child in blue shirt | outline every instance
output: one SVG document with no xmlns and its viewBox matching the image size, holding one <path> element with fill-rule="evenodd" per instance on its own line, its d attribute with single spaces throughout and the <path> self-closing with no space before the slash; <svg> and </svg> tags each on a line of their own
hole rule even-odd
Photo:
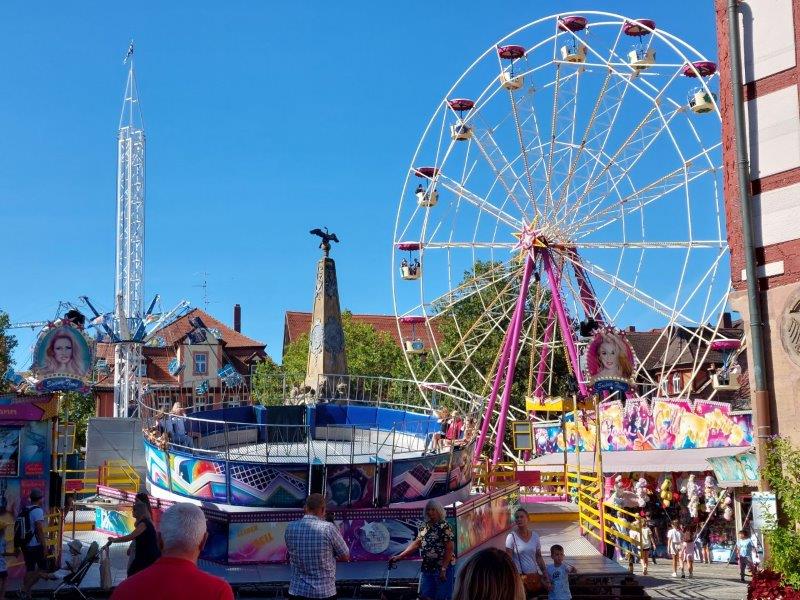
<svg viewBox="0 0 800 600">
<path fill-rule="evenodd" d="M 557 544 L 552 546 L 550 550 L 553 563 L 546 568 L 549 581 L 548 590 L 548 600 L 571 600 L 572 597 L 569 586 L 569 574 L 573 574 L 578 571 L 572 566 L 564 563 L 564 550 L 561 545 Z"/>
<path fill-rule="evenodd" d="M 737 539 L 735 551 L 738 557 L 738 561 L 740 570 L 740 579 L 743 583 L 745 580 L 745 572 L 748 567 L 751 572 L 751 575 L 755 573 L 755 568 L 752 560 L 752 556 L 754 547 L 749 533 L 746 529 L 739 530 L 739 538 Z"/>
</svg>

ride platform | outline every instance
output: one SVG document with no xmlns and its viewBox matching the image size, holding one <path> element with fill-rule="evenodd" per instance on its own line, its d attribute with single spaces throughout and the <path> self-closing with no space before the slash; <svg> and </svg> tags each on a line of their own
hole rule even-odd
<svg viewBox="0 0 800 600">
<path fill-rule="evenodd" d="M 542 551 L 546 562 L 550 562 L 550 547 L 557 543 L 565 548 L 566 562 L 576 567 L 580 576 L 616 579 L 627 576 L 627 570 L 614 561 L 607 559 L 587 540 L 581 536 L 577 524 L 569 522 L 555 521 L 551 522 L 536 522 L 533 529 L 541 538 Z M 224 578 L 239 590 L 269 591 L 272 596 L 288 585 L 290 570 L 288 564 L 250 565 L 223 565 L 201 559 L 198 564 L 205 571 Z M 384 560 L 352 563 L 337 563 L 337 583 L 343 593 L 340 597 L 367 597 L 360 589 L 384 584 L 387 572 L 387 564 Z M 389 574 L 390 584 L 401 584 L 415 581 L 419 575 L 421 561 L 402 561 Z M 112 580 L 115 586 L 124 580 L 127 563 L 127 544 L 116 544 L 111 547 Z M 457 563 L 457 570 L 478 550 L 489 547 L 504 548 L 506 536 L 510 530 L 506 530 L 459 557 Z M 93 541 L 104 544 L 108 535 L 95 531 L 91 532 L 77 532 L 74 538 L 82 540 L 85 547 Z M 85 591 L 100 590 L 99 568 L 90 569 L 82 587 Z M 51 588 L 54 582 L 42 582 L 37 588 Z M 65 534 L 64 543 L 71 541 L 71 536 Z"/>
<path fill-rule="evenodd" d="M 526 502 L 526 496 L 521 496 L 521 505 L 528 511 L 529 515 L 530 521 L 536 523 L 571 522 L 577 522 L 579 517 L 578 506 L 571 502 L 561 500 L 557 500 L 544 502 Z"/>
</svg>

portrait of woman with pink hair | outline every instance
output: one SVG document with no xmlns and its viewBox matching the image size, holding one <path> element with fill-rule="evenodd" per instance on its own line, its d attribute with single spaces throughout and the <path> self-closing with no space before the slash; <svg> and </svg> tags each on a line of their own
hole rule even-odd
<svg viewBox="0 0 800 600">
<path fill-rule="evenodd" d="M 633 365 L 632 352 L 626 341 L 617 333 L 610 331 L 605 331 L 597 334 L 590 344 L 588 351 L 587 362 L 588 371 L 592 380 L 615 379 L 629 380 L 633 373 Z"/>
<path fill-rule="evenodd" d="M 43 379 L 48 377 L 59 376 L 72 377 L 81 379 L 87 376 L 90 369 L 91 355 L 86 340 L 70 326 L 61 326 L 45 334 L 40 340 L 35 353 L 37 358 L 33 370 L 38 377 Z"/>
</svg>

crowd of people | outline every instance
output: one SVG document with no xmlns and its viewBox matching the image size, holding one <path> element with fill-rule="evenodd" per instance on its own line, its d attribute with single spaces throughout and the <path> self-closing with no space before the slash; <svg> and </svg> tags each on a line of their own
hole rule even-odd
<svg viewBox="0 0 800 600">
<path fill-rule="evenodd" d="M 169 443 L 189 448 L 194 447 L 194 440 L 190 433 L 185 407 L 177 400 L 172 406 L 169 412 L 158 411 L 151 426 L 143 432 L 149 442 L 162 449 L 166 449 Z"/>
<path fill-rule="evenodd" d="M 505 550 L 489 548 L 478 551 L 467 560 L 456 577 L 455 534 L 447 522 L 445 508 L 436 500 L 429 500 L 425 507 L 425 521 L 415 539 L 402 551 L 390 558 L 388 567 L 392 568 L 400 561 L 419 553 L 421 560 L 418 594 L 421 600 L 522 600 L 536 594 L 546 592 L 550 600 L 570 600 L 569 575 L 577 572 L 575 568 L 565 562 L 564 548 L 560 545 L 550 547 L 551 564 L 546 564 L 542 554 L 539 536 L 531 530 L 528 512 L 521 508 L 514 513 L 515 527 L 506 539 Z M 286 527 L 285 540 L 291 570 L 289 592 L 289 600 L 334 600 L 336 596 L 336 561 L 349 561 L 349 548 L 337 527 L 326 519 L 326 503 L 322 494 L 311 494 L 306 501 L 304 517 Z"/>
<path fill-rule="evenodd" d="M 546 593 L 549 600 L 567 600 L 571 598 L 569 577 L 578 571 L 565 560 L 564 548 L 556 543 L 549 548 L 550 564 L 544 559 L 539 536 L 532 529 L 528 511 L 518 507 L 513 516 L 514 526 L 505 539 L 504 549 L 488 548 L 475 552 L 456 573 L 455 534 L 447 521 L 445 508 L 436 500 L 429 500 L 424 509 L 425 520 L 416 537 L 406 548 L 389 559 L 387 568 L 391 569 L 400 561 L 419 554 L 421 561 L 418 593 L 421 600 L 521 600 Z M 127 577 L 113 592 L 111 600 L 146 599 L 151 600 L 232 600 L 233 592 L 228 582 L 198 570 L 197 560 L 208 538 L 205 515 L 197 505 L 186 503 L 176 503 L 162 514 L 158 529 L 154 523 L 150 500 L 146 493 L 138 493 L 132 511 L 136 521 L 131 534 L 108 538 L 107 546 L 129 542 Z M 327 516 L 325 496 L 314 493 L 307 497 L 303 517 L 287 526 L 284 538 L 290 570 L 289 599 L 294 600 L 331 600 L 336 598 L 336 561 L 350 561 L 350 551 L 338 528 Z M 44 552 L 44 517 L 41 491 L 33 490 L 24 517 L 28 523 L 22 550 L 27 570 L 19 596 L 29 598 L 31 587 L 40 579 L 47 577 Z M 693 577 L 697 543 L 703 533 L 674 520 L 665 535 L 668 554 L 672 561 L 672 577 Z M 744 529 L 739 532 L 735 550 L 743 582 L 747 569 L 754 573 L 756 549 L 748 531 Z M 635 540 L 642 549 L 641 558 L 645 575 L 655 544 L 650 526 L 646 520 Z M 4 536 L 0 535 L 0 598 L 5 588 Z M 80 543 L 74 540 L 70 546 L 72 571 L 80 564 Z M 708 561 L 709 556 L 700 551 L 701 560 Z"/>
<path fill-rule="evenodd" d="M 449 447 L 462 447 L 470 444 L 477 438 L 478 432 L 478 422 L 476 416 L 467 416 L 466 418 L 456 411 L 451 411 L 448 407 L 444 407 L 438 410 L 436 414 L 439 426 L 439 430 L 432 434 L 430 450 L 435 453 L 445 450 Z"/>
</svg>

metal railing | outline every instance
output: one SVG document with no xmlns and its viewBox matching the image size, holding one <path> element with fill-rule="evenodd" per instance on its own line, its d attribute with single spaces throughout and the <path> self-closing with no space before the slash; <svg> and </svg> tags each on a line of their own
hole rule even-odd
<svg viewBox="0 0 800 600">
<path fill-rule="evenodd" d="M 603 546 L 612 545 L 619 549 L 621 553 L 629 552 L 631 557 L 641 557 L 641 532 L 643 521 L 641 516 L 627 509 L 604 500 L 602 477 L 593 471 L 579 471 L 571 466 L 567 473 L 567 486 L 570 496 L 578 505 L 580 532 L 592 537 Z"/>
<path fill-rule="evenodd" d="M 375 411 L 374 421 L 357 424 L 332 423 L 324 425 L 259 423 L 207 418 L 192 414 L 183 416 L 169 414 L 157 391 L 143 394 L 138 402 L 145 438 L 157 447 L 211 460 L 254 462 L 295 462 L 318 459 L 328 462 L 366 462 L 373 456 L 377 460 L 391 460 L 433 451 L 433 437 L 441 430 L 433 411 L 414 381 L 362 376 L 322 376 L 313 394 L 296 383 L 290 389 L 288 376 L 280 375 L 281 385 L 266 386 L 285 394 L 282 405 L 304 405 L 308 402 L 339 407 L 371 407 L 377 409 L 399 411 L 403 414 Z M 477 422 L 482 405 L 477 403 L 461 417 Z M 183 433 L 175 433 L 176 422 L 181 422 Z M 388 420 L 396 414 L 397 420 Z"/>
<path fill-rule="evenodd" d="M 482 407 L 485 398 L 442 384 L 421 384 L 414 380 L 374 376 L 352 375 L 319 375 L 310 385 L 302 375 L 287 373 L 266 374 L 251 377 L 253 403 L 272 405 L 289 403 L 298 404 L 309 404 L 323 402 L 371 405 L 378 407 L 393 407 L 403 410 L 434 409 L 441 405 L 452 404 L 460 407 L 471 406 Z"/>
</svg>

